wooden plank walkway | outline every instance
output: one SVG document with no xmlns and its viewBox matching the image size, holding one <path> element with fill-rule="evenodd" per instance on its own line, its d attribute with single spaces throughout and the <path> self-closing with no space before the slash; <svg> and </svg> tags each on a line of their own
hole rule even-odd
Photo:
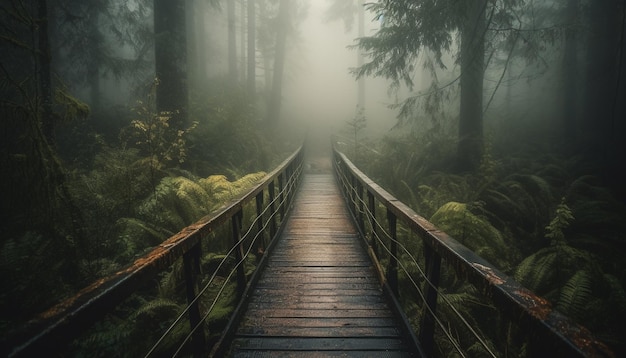
<svg viewBox="0 0 626 358">
<path fill-rule="evenodd" d="M 369 258 L 361 244 L 332 174 L 306 174 L 296 198 L 293 211 L 281 238 L 270 255 L 268 264 L 253 293 L 247 310 L 239 326 L 231 348 L 231 355 L 237 357 L 326 357 L 331 356 L 354 357 L 403 357 L 410 356 L 395 317 L 386 302 Z"/>
</svg>

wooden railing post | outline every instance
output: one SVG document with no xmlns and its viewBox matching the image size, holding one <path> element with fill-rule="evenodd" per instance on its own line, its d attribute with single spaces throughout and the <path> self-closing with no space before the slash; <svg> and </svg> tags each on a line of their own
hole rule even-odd
<svg viewBox="0 0 626 358">
<path fill-rule="evenodd" d="M 424 249 L 426 276 L 425 291 L 425 305 L 426 305 L 420 326 L 419 340 L 422 344 L 422 347 L 427 356 L 432 356 L 434 349 L 434 340 L 435 320 L 434 313 L 436 315 L 438 290 L 440 277 L 441 260 L 441 256 L 434 251 L 431 246 L 424 243 Z"/>
<path fill-rule="evenodd" d="M 350 175 L 350 205 L 352 213 L 356 216 L 357 212 L 356 193 L 356 186 L 357 180 L 355 176 L 351 174 Z"/>
<path fill-rule="evenodd" d="M 232 216 L 231 220 L 232 224 L 233 244 L 237 246 L 235 249 L 235 259 L 237 263 L 241 262 L 244 256 L 243 251 L 243 242 L 240 243 L 241 238 L 241 234 L 243 214 L 243 208 Z M 245 266 L 243 262 L 237 267 L 237 292 L 241 295 L 245 289 L 246 283 L 245 270 Z"/>
<path fill-rule="evenodd" d="M 289 167 L 287 173 L 287 178 L 286 176 L 288 191 L 287 202 L 292 202 L 295 193 L 293 189 L 294 188 L 296 184 L 295 180 L 294 175 L 296 172 L 297 162 L 293 162 Z"/>
<path fill-rule="evenodd" d="M 374 253 L 377 257 L 379 256 L 378 247 L 377 236 L 376 213 L 375 198 L 373 194 L 369 191 L 367 191 L 368 203 L 368 213 L 371 219 L 371 239 L 370 244 Z"/>
<path fill-rule="evenodd" d="M 356 199 L 358 202 L 358 211 L 357 215 L 356 215 L 359 227 L 362 233 L 365 233 L 364 218 L 364 205 L 363 190 L 363 186 L 360 181 L 356 180 Z"/>
<path fill-rule="evenodd" d="M 201 319 L 198 300 L 196 300 L 197 290 L 197 277 L 200 273 L 201 240 L 183 255 L 183 261 L 186 289 L 187 300 L 190 305 L 189 313 L 190 329 L 192 330 L 200 323 Z M 201 327 L 193 333 L 191 343 L 194 357 L 202 357 L 204 353 L 205 345 L 204 329 Z"/>
<path fill-rule="evenodd" d="M 285 200 L 284 187 L 285 175 L 283 171 L 278 177 L 279 186 L 279 190 L 280 200 L 279 198 L 280 205 L 279 209 L 281 221 L 284 219 L 285 211 L 285 207 L 286 205 Z"/>
<path fill-rule="evenodd" d="M 273 239 L 277 231 L 277 227 L 275 209 L 275 181 L 273 181 L 268 184 L 269 201 L 270 209 L 270 239 Z"/>
<path fill-rule="evenodd" d="M 256 196 L 256 204 L 257 224 L 257 228 L 258 236 L 254 246 L 256 256 L 259 261 L 266 247 L 265 237 L 264 232 L 263 209 L 264 199 L 264 191 L 260 191 Z"/>
<path fill-rule="evenodd" d="M 387 218 L 389 227 L 390 241 L 390 253 L 388 266 L 387 273 L 387 280 L 390 287 L 395 296 L 398 297 L 399 292 L 398 289 L 398 276 L 397 271 L 398 267 L 397 254 L 397 230 L 396 225 L 397 219 L 395 215 L 388 208 L 387 213 Z"/>
</svg>

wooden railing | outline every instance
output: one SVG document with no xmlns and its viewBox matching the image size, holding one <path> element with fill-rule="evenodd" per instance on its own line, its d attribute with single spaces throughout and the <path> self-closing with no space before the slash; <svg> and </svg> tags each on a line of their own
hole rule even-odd
<svg viewBox="0 0 626 358">
<path fill-rule="evenodd" d="M 425 356 L 441 355 L 444 349 L 435 346 L 443 341 L 459 356 L 464 356 L 470 348 L 462 346 L 460 337 L 465 330 L 476 336 L 470 340 L 482 346 L 483 355 L 493 356 L 560 357 L 609 357 L 613 355 L 607 347 L 592 336 L 590 332 L 553 309 L 547 300 L 538 296 L 501 272 L 495 267 L 436 227 L 386 191 L 366 176 L 342 153 L 334 147 L 333 154 L 333 165 L 342 191 L 371 256 L 376 264 L 384 288 L 400 301 L 415 303 L 419 308 L 414 316 L 409 316 Z M 452 304 L 442 312 L 442 305 L 450 303 L 443 294 L 456 293 L 455 287 L 442 287 L 442 281 L 450 282 L 450 275 L 455 275 L 457 280 L 471 283 L 475 288 L 474 292 L 482 297 L 480 304 L 486 307 L 484 311 L 492 314 L 481 317 L 492 329 L 500 330 L 500 339 L 483 336 L 479 327 L 459 327 L 452 324 L 467 321 Z M 411 292 L 411 297 L 398 297 L 400 291 Z M 419 253 L 406 247 L 419 247 Z M 452 320 L 445 316 L 460 314 Z M 403 235 L 399 234 L 401 225 Z"/>
<path fill-rule="evenodd" d="M 224 206 L 213 214 L 185 228 L 123 270 L 93 283 L 70 298 L 61 302 L 28 323 L 16 333 L 3 339 L 2 356 L 55 356 L 65 349 L 67 345 L 132 294 L 166 270 L 171 270 L 173 265 L 182 258 L 184 284 L 187 300 L 187 307 L 179 317 L 187 317 L 190 332 L 187 340 L 191 347 L 185 348 L 185 352 L 190 352 L 195 356 L 206 355 L 210 348 L 206 343 L 205 330 L 206 308 L 200 305 L 199 281 L 212 275 L 212 280 L 216 273 L 200 272 L 200 259 L 204 250 L 212 250 L 208 235 L 219 230 L 232 234 L 231 248 L 225 258 L 237 263 L 231 274 L 237 286 L 238 297 L 242 296 L 248 285 L 244 264 L 246 254 L 260 254 L 280 231 L 280 227 L 288 210 L 302 173 L 304 148 L 300 147 L 272 172 L 240 198 Z M 256 205 L 256 215 L 248 227 L 244 227 L 244 208 Z M 158 354 L 158 341 L 145 355 Z"/>
</svg>

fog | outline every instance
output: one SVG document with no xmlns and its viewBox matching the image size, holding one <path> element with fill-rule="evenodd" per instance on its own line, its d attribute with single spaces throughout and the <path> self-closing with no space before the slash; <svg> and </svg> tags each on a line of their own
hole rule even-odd
<svg viewBox="0 0 626 358">
<path fill-rule="evenodd" d="M 317 128 L 336 133 L 340 133 L 346 126 L 345 122 L 355 116 L 357 101 L 357 80 L 349 71 L 357 66 L 358 50 L 347 48 L 355 44 L 355 40 L 358 36 L 357 25 L 348 30 L 342 21 L 329 21 L 327 11 L 329 6 L 328 1 L 310 1 L 306 19 L 297 25 L 301 42 L 288 54 L 292 59 L 292 71 L 285 81 L 283 117 L 285 121 L 296 121 L 309 128 Z M 389 104 L 394 102 L 394 97 L 388 96 L 388 83 L 381 79 L 365 78 L 365 115 L 367 119 L 367 132 L 379 133 L 387 131 L 396 124 L 396 112 L 388 108 Z M 379 26 L 370 13 L 366 13 L 365 35 L 371 35 Z"/>
<path fill-rule="evenodd" d="M 607 341 L 619 356 L 625 356 L 626 286 L 626 173 L 626 15 L 625 0 L 450 0 L 446 1 L 384 0 L 368 2 L 364 20 L 364 36 L 358 39 L 357 0 L 66 0 L 44 1 L 0 0 L 0 162 L 0 258 L 2 334 L 19 333 L 20 325 L 97 279 L 119 271 L 185 227 L 209 215 L 272 171 L 301 145 L 306 134 L 324 147 L 328 164 L 331 134 L 342 136 L 339 147 L 359 169 L 425 219 L 539 295 Z M 485 320 L 490 332 L 497 328 L 487 305 L 467 309 L 467 318 Z M 362 117 L 358 109 L 359 84 L 352 71 L 357 67 L 366 72 Z M 162 294 L 181 288 L 176 268 Z M 115 337 L 133 337 L 143 329 L 127 327 Z M 413 257 L 423 257 L 419 245 L 410 244 Z M 524 343 L 503 346 L 527 351 Z M 92 343 L 119 347 L 102 338 Z M 340 19 L 352 15 L 351 28 Z M 470 296 L 462 306 L 479 302 Z M 367 53 L 359 67 L 359 50 Z M 158 301 L 169 307 L 170 296 Z"/>
</svg>

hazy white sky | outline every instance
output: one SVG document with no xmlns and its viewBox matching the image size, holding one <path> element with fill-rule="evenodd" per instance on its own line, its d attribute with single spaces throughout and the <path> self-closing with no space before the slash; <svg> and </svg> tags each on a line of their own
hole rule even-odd
<svg viewBox="0 0 626 358">
<path fill-rule="evenodd" d="M 348 48 L 357 36 L 357 28 L 356 23 L 351 32 L 346 33 L 344 24 L 340 21 L 326 22 L 325 11 L 328 6 L 327 0 L 309 0 L 308 16 L 300 26 L 302 43 L 289 56 L 294 67 L 285 80 L 283 98 L 284 119 L 289 120 L 300 119 L 312 125 L 329 126 L 336 131 L 345 127 L 345 122 L 354 117 L 357 98 L 357 84 L 355 79 L 349 72 L 349 68 L 357 66 L 357 52 Z M 395 113 L 387 109 L 385 104 L 391 101 L 387 96 L 387 85 L 380 80 L 367 79 L 366 80 L 366 115 L 369 129 L 387 129 L 395 124 Z M 376 27 L 376 23 L 366 24 L 366 35 Z M 365 14 L 366 23 L 371 19 L 371 15 Z"/>
</svg>

